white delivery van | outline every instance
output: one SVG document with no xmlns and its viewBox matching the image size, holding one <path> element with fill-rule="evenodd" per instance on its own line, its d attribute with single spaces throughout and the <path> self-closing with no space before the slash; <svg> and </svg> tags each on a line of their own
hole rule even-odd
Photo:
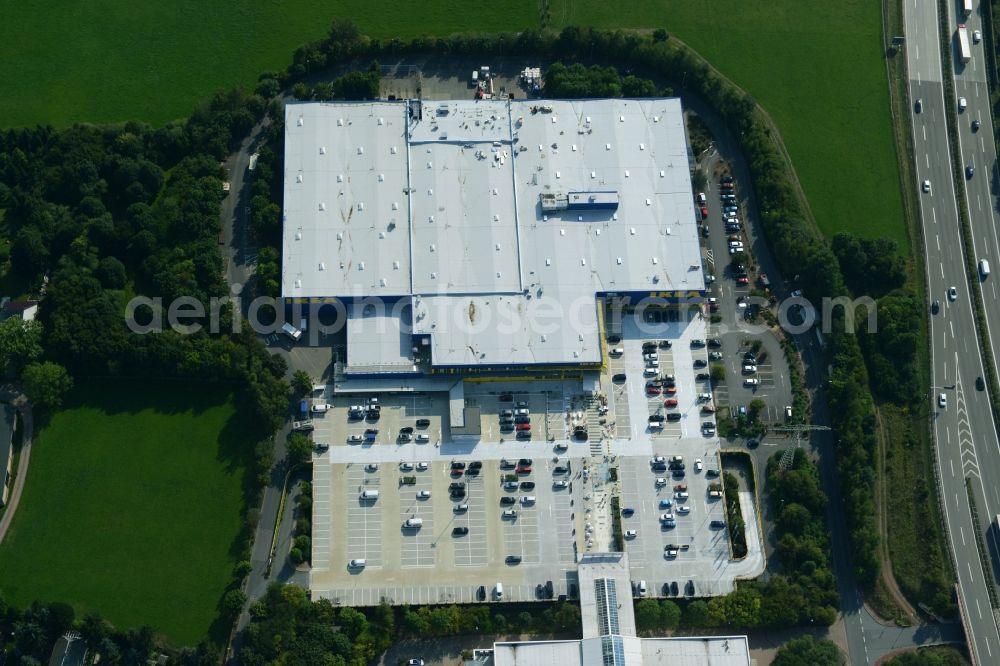
<svg viewBox="0 0 1000 666">
<path fill-rule="evenodd" d="M 379 490 L 366 490 L 361 493 L 361 499 L 368 500 L 373 500 L 379 497 Z"/>
<path fill-rule="evenodd" d="M 298 341 L 301 338 L 302 332 L 290 323 L 284 323 L 281 328 L 283 333 L 287 336 L 294 341 Z"/>
<path fill-rule="evenodd" d="M 498 601 L 503 599 L 503 586 L 501 582 L 497 582 L 495 588 L 495 597 Z"/>
<path fill-rule="evenodd" d="M 405 521 L 406 522 L 402 525 L 407 528 L 417 528 L 421 527 L 423 522 L 421 518 L 410 518 Z"/>
<path fill-rule="evenodd" d="M 979 271 L 982 279 L 986 279 L 990 273 L 990 269 L 989 264 L 987 260 L 984 259 L 979 262 Z"/>
<path fill-rule="evenodd" d="M 329 404 L 324 400 L 314 400 L 311 409 L 312 413 L 326 413 L 329 409 Z"/>
</svg>

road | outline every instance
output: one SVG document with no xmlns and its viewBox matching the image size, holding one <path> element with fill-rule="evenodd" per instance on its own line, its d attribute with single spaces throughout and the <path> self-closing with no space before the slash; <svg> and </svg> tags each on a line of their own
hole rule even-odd
<svg viewBox="0 0 1000 666">
<path fill-rule="evenodd" d="M 937 5 L 933 0 L 905 0 L 904 11 L 910 100 L 921 100 L 921 112 L 913 114 L 913 138 L 918 182 L 931 181 L 931 191 L 920 194 L 928 288 L 932 303 L 939 301 L 940 313 L 930 315 L 932 358 L 932 418 L 944 516 L 961 592 L 959 600 L 974 660 L 984 664 L 1000 660 L 1000 639 L 988 595 L 986 578 L 974 535 L 984 532 L 988 524 L 974 524 L 966 490 L 966 478 L 970 482 L 982 516 L 987 517 L 1000 508 L 1000 496 L 993 487 L 987 495 L 983 474 L 993 479 L 1000 468 L 1000 452 L 989 395 L 976 389 L 976 378 L 985 376 L 981 354 L 977 342 L 973 308 L 965 263 L 947 129 L 946 104 L 957 103 L 944 97 Z M 992 152 L 990 115 L 984 83 L 979 83 L 980 92 L 966 97 L 976 106 L 959 115 L 963 152 L 972 151 L 974 135 L 965 120 L 973 114 L 982 114 L 983 124 L 979 134 Z M 975 212 L 981 202 L 992 213 L 988 189 L 980 191 L 978 177 L 967 183 Z M 964 68 L 962 89 L 975 91 L 977 66 L 972 63 Z M 985 225 L 982 214 L 974 216 L 973 229 L 979 229 Z M 958 296 L 951 301 L 947 293 L 954 286 Z M 938 394 L 946 397 L 946 407 L 939 406 Z M 979 237 L 995 237 L 992 231 L 984 235 L 976 231 Z"/>
<path fill-rule="evenodd" d="M 930 624 L 904 628 L 886 626 L 875 619 L 864 604 L 853 576 L 844 513 L 840 508 L 843 502 L 836 471 L 834 436 L 829 432 L 819 431 L 803 442 L 819 457 L 819 468 L 824 489 L 829 499 L 827 516 L 831 535 L 832 564 L 840 597 L 840 619 L 829 630 L 828 637 L 847 649 L 850 664 L 857 666 L 874 663 L 891 652 L 902 648 L 964 642 L 960 624 Z M 824 386 L 827 379 L 827 357 L 811 330 L 792 336 L 802 357 L 806 387 L 812 396 L 813 412 L 809 421 L 817 425 L 830 425 Z M 745 229 L 753 255 L 761 271 L 768 275 L 778 298 L 787 298 L 792 288 L 785 283 L 760 229 L 753 189 L 744 188 L 741 195 L 747 199 L 743 207 Z M 685 108 L 693 109 L 711 128 L 715 140 L 714 147 L 722 158 L 730 161 L 737 182 L 751 183 L 749 171 L 738 145 L 714 111 L 696 99 L 684 99 Z M 754 451 L 759 473 L 767 457 L 776 450 L 765 445 Z"/>
<path fill-rule="evenodd" d="M 0 388 L 0 401 L 11 403 L 18 411 L 21 419 L 22 435 L 22 443 L 17 473 L 10 491 L 6 508 L 0 523 L 0 544 L 4 539 L 16 513 L 24 487 L 30 462 L 31 449 L 33 434 L 33 413 L 31 404 L 19 388 L 12 385 L 6 385 Z"/>
</svg>

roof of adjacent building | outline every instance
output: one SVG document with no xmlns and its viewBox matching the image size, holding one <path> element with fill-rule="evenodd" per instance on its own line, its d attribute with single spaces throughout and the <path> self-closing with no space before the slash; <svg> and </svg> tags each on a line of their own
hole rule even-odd
<svg viewBox="0 0 1000 666">
<path fill-rule="evenodd" d="M 431 354 L 434 365 L 460 365 L 598 362 L 600 355 L 593 301 L 597 292 L 701 293 L 704 289 L 687 145 L 680 100 L 673 98 L 553 101 L 521 100 L 488 101 L 291 103 L 286 106 L 283 295 L 289 298 L 414 297 L 414 330 L 432 336 Z M 473 321 L 470 311 L 497 323 L 536 308 L 539 303 L 562 312 L 562 321 L 573 311 L 581 312 L 580 329 L 546 333 L 534 322 L 515 322 L 504 335 Z"/>
</svg>

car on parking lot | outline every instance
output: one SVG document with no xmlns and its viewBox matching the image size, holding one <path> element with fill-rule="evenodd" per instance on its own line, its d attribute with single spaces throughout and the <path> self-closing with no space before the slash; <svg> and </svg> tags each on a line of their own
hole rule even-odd
<svg viewBox="0 0 1000 666">
<path fill-rule="evenodd" d="M 517 516 L 517 511 L 514 509 L 507 509 L 502 512 L 502 519 L 515 519 Z"/>
<path fill-rule="evenodd" d="M 524 506 L 530 506 L 535 504 L 536 498 L 533 496 L 527 495 L 529 496 L 522 496 L 520 499 L 520 503 Z"/>
<path fill-rule="evenodd" d="M 689 505 L 679 505 L 676 510 L 680 514 L 689 514 L 691 509 Z"/>
<path fill-rule="evenodd" d="M 720 473 L 718 469 L 708 469 L 705 473 L 707 478 L 716 478 L 718 477 Z"/>
<path fill-rule="evenodd" d="M 568 488 L 568 482 L 563 480 L 553 481 L 553 489 L 564 489 Z"/>
<path fill-rule="evenodd" d="M 676 527 L 676 520 L 672 518 L 670 519 L 661 521 L 661 528 L 666 529 L 672 529 Z"/>
<path fill-rule="evenodd" d="M 514 427 L 518 431 L 527 431 L 531 430 L 531 426 L 530 423 L 519 423 Z"/>
<path fill-rule="evenodd" d="M 510 555 L 505 558 L 505 562 L 510 565 L 515 565 L 521 563 L 523 557 L 516 555 Z"/>
<path fill-rule="evenodd" d="M 426 434 L 421 433 L 416 435 L 415 440 L 418 443 L 425 443 L 429 442 L 430 437 Z"/>
<path fill-rule="evenodd" d="M 400 471 L 410 471 L 414 468 L 412 464 L 408 462 L 400 462 L 399 467 Z"/>
<path fill-rule="evenodd" d="M 374 463 L 368 463 L 365 467 L 365 471 L 368 472 L 374 472 L 378 471 L 378 464 Z"/>
<path fill-rule="evenodd" d="M 426 428 L 430 426 L 430 420 L 425 418 L 421 418 L 416 420 L 415 424 L 417 428 Z"/>
<path fill-rule="evenodd" d="M 695 460 L 695 471 L 698 472 L 702 471 L 703 467 L 703 462 L 700 458 Z"/>
<path fill-rule="evenodd" d="M 629 517 L 633 516 L 635 512 L 634 509 L 625 507 L 627 508 L 622 508 L 622 516 L 625 517 Z"/>
<path fill-rule="evenodd" d="M 529 430 L 521 430 L 516 432 L 516 438 L 522 440 L 527 440 L 532 438 L 532 432 Z"/>
<path fill-rule="evenodd" d="M 702 215 L 702 219 L 705 220 L 708 218 L 709 214 L 708 210 L 706 206 L 702 206 L 700 209 L 701 215 Z"/>
<path fill-rule="evenodd" d="M 688 489 L 686 484 L 676 484 L 674 488 L 675 491 L 687 491 L 687 488 Z"/>
<path fill-rule="evenodd" d="M 676 407 L 678 404 L 678 400 L 675 398 L 669 398 L 664 400 L 664 406 L 667 407 Z"/>
<path fill-rule="evenodd" d="M 672 512 L 667 512 L 660 514 L 659 520 L 662 522 L 665 521 L 674 519 L 674 516 Z"/>
<path fill-rule="evenodd" d="M 477 591 L 477 601 L 485 601 L 487 597 L 486 587 L 484 585 L 480 585 Z"/>
<path fill-rule="evenodd" d="M 663 349 L 668 349 L 672 348 L 672 343 L 670 340 L 662 339 L 657 344 L 658 348 Z"/>
<path fill-rule="evenodd" d="M 657 472 L 661 473 L 667 471 L 667 466 L 665 462 L 651 462 L 651 468 L 653 472 Z"/>
<path fill-rule="evenodd" d="M 632 539 L 636 538 L 637 534 L 637 530 L 626 530 L 624 533 L 624 538 L 627 539 Z"/>
<path fill-rule="evenodd" d="M 469 506 L 465 503 L 461 503 L 454 506 L 453 511 L 456 513 L 464 513 L 468 511 Z"/>
<path fill-rule="evenodd" d="M 624 353 L 624 349 L 621 347 L 617 347 L 609 350 L 609 354 L 612 358 L 616 358 L 621 357 Z"/>
<path fill-rule="evenodd" d="M 512 505 L 516 504 L 516 498 L 511 496 L 502 496 L 499 501 L 501 505 Z M 516 483 L 515 488 L 516 490 Z"/>
<path fill-rule="evenodd" d="M 431 491 L 427 490 L 422 490 L 417 493 L 417 499 L 424 500 L 431 498 Z"/>
<path fill-rule="evenodd" d="M 410 426 L 405 426 L 401 428 L 400 429 L 400 433 L 405 434 L 412 434 L 414 431 L 414 427 Z"/>
<path fill-rule="evenodd" d="M 646 391 L 647 395 L 652 396 L 656 396 L 661 394 L 662 390 L 660 387 L 653 384 L 646 384 Z"/>
<path fill-rule="evenodd" d="M 748 378 L 744 380 L 744 386 L 750 388 L 755 388 L 759 386 L 760 380 L 756 378 Z"/>
<path fill-rule="evenodd" d="M 659 500 L 659 509 L 667 509 L 671 508 L 672 504 L 672 500 L 664 498 Z"/>
<path fill-rule="evenodd" d="M 515 427 L 515 423 L 512 421 L 501 421 L 500 426 L 500 432 L 509 432 L 513 431 Z"/>
<path fill-rule="evenodd" d="M 677 412 L 673 412 L 666 415 L 667 421 L 671 422 L 675 422 L 681 420 L 682 414 Z"/>
<path fill-rule="evenodd" d="M 651 464 L 661 463 L 665 463 L 667 459 L 663 456 L 658 455 L 653 457 L 650 461 Z"/>
<path fill-rule="evenodd" d="M 690 342 L 690 346 L 693 348 L 701 348 L 706 346 L 705 340 L 701 339 L 692 339 Z"/>
<path fill-rule="evenodd" d="M 364 442 L 364 437 L 358 434 L 354 434 L 347 437 L 347 442 L 352 444 Z"/>
<path fill-rule="evenodd" d="M 464 489 L 466 485 L 465 482 L 458 482 L 456 481 L 449 484 L 449 490 L 453 490 Z"/>
<path fill-rule="evenodd" d="M 400 432 L 397 437 L 397 441 L 402 443 L 409 442 L 413 440 L 413 436 L 408 433 Z"/>
<path fill-rule="evenodd" d="M 695 359 L 693 363 L 693 367 L 696 369 L 701 368 L 703 368 L 707 366 L 707 361 L 704 359 Z"/>
<path fill-rule="evenodd" d="M 586 426 L 579 425 L 574 428 L 573 437 L 576 439 L 583 441 L 587 440 L 589 438 L 589 434 Z M 560 448 L 564 450 L 567 446 L 562 442 L 556 445 L 557 450 Z"/>
<path fill-rule="evenodd" d="M 714 529 L 721 529 L 726 527 L 725 520 L 712 520 L 710 523 L 710 527 Z"/>
<path fill-rule="evenodd" d="M 523 466 L 531 466 L 533 463 L 533 459 L 529 458 L 521 458 L 517 461 L 516 465 Z M 511 465 L 512 468 L 515 465 Z"/>
<path fill-rule="evenodd" d="M 416 470 L 419 471 L 426 471 L 428 468 L 428 464 L 425 462 L 418 462 L 416 465 Z"/>
<path fill-rule="evenodd" d="M 752 351 L 745 352 L 743 357 L 745 362 L 756 363 L 756 354 Z"/>
<path fill-rule="evenodd" d="M 529 466 L 519 466 L 514 470 L 518 474 L 529 474 L 532 472 L 532 468 Z"/>
<path fill-rule="evenodd" d="M 612 376 L 612 381 L 616 383 L 622 383 L 626 381 L 626 373 L 618 373 Z"/>
<path fill-rule="evenodd" d="M 742 367 L 742 374 L 757 374 L 757 366 L 752 364 L 744 364 Z"/>
<path fill-rule="evenodd" d="M 520 490 L 531 490 L 535 488 L 535 483 L 531 481 L 521 481 L 520 484 Z"/>
<path fill-rule="evenodd" d="M 466 463 L 459 461 L 451 461 L 451 470 L 454 474 L 454 472 L 460 472 L 466 468 Z"/>
<path fill-rule="evenodd" d="M 673 558 L 677 557 L 678 553 L 678 549 L 677 545 L 673 544 L 667 544 L 664 548 L 664 557 L 669 558 Z"/>
<path fill-rule="evenodd" d="M 667 481 L 665 478 L 661 477 L 657 477 L 655 480 L 655 486 L 658 487 L 663 487 L 667 485 Z"/>
<path fill-rule="evenodd" d="M 714 361 L 721 360 L 723 359 L 723 355 L 721 352 L 717 351 L 711 351 L 713 352 L 709 352 L 709 359 Z"/>
<path fill-rule="evenodd" d="M 566 466 L 560 466 L 553 467 L 553 475 L 562 475 L 567 474 L 569 470 Z"/>
<path fill-rule="evenodd" d="M 643 371 L 642 376 L 645 378 L 655 377 L 658 373 L 658 369 L 653 367 L 646 367 Z"/>
<path fill-rule="evenodd" d="M 469 531 L 469 528 L 464 526 L 458 526 L 453 528 L 452 533 L 453 536 L 461 536 L 468 535 Z"/>
</svg>

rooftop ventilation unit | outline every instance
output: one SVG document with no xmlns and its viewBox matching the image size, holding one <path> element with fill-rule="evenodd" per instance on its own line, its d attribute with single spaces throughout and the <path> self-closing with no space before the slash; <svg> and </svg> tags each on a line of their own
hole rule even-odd
<svg viewBox="0 0 1000 666">
<path fill-rule="evenodd" d="M 357 154 L 359 155 L 363 155 L 364 154 L 364 150 L 363 146 L 359 146 L 357 150 Z"/>
<path fill-rule="evenodd" d="M 318 266 L 318 270 L 320 271 L 324 271 L 325 269 L 325 263 L 323 262 L 319 262 Z"/>
<path fill-rule="evenodd" d="M 318 210 L 321 211 L 325 211 L 325 203 L 321 202 L 318 205 Z"/>
<path fill-rule="evenodd" d="M 326 154 L 326 150 L 325 146 L 321 146 L 319 149 L 319 154 L 324 155 Z"/>
<path fill-rule="evenodd" d="M 298 183 L 302 183 L 303 181 L 303 176 L 301 173 L 296 175 L 296 182 Z"/>
<path fill-rule="evenodd" d="M 364 210 L 364 204 L 363 202 L 359 202 L 357 205 L 357 210 L 360 212 Z"/>
<path fill-rule="evenodd" d="M 385 178 L 384 174 L 381 174 L 381 172 L 378 176 L 378 182 L 384 182 Z"/>
</svg>

